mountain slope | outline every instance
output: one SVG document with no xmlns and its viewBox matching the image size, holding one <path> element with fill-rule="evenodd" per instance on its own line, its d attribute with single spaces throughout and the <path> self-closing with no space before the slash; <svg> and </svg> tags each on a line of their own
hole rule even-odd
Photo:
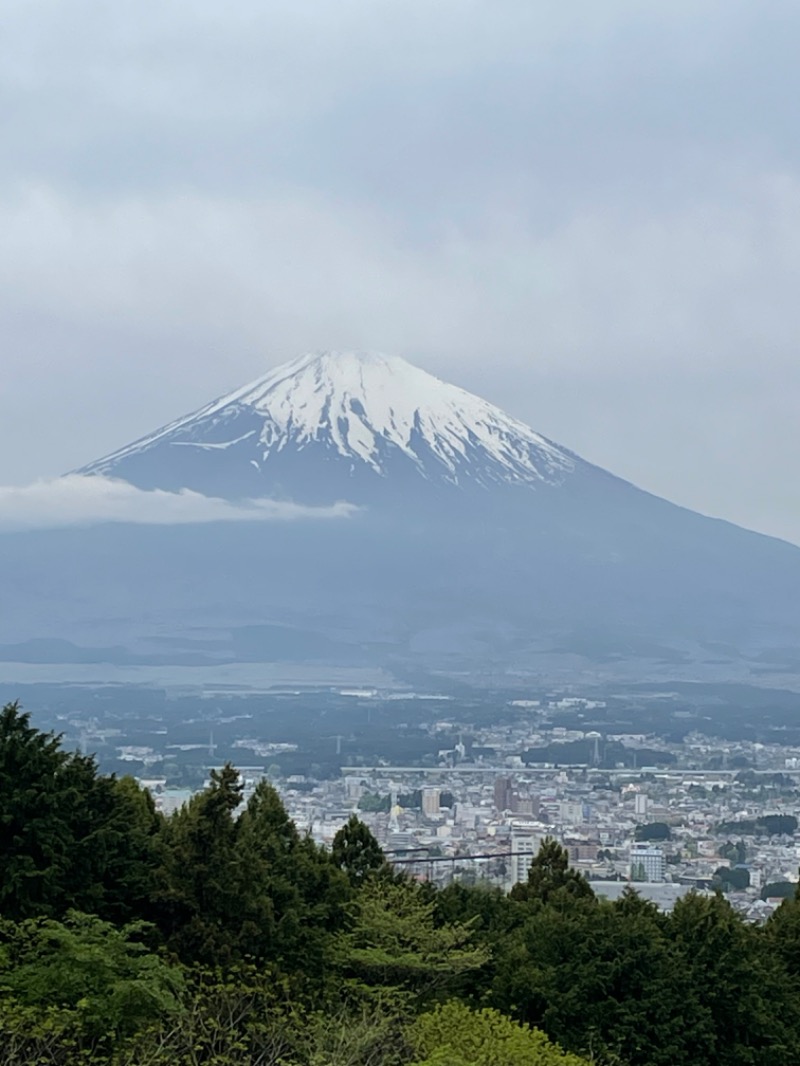
<svg viewBox="0 0 800 1066">
<path fill-rule="evenodd" d="M 313 504 L 347 499 L 361 506 L 351 518 L 337 522 L 243 523 L 172 527 L 113 526 L 2 537 L 0 579 L 18 610 L 0 623 L 0 642 L 15 643 L 37 637 L 64 637 L 105 646 L 245 626 L 288 626 L 379 649 L 374 653 L 461 663 L 466 670 L 490 664 L 549 670 L 553 662 L 595 655 L 608 667 L 657 647 L 668 664 L 682 659 L 702 675 L 706 645 L 725 643 L 733 655 L 757 660 L 766 650 L 800 644 L 800 548 L 694 513 L 659 499 L 592 465 L 481 400 L 393 357 L 345 352 L 303 357 L 84 468 L 83 473 L 124 479 L 142 488 L 187 489 L 228 498 L 275 496 Z"/>
<path fill-rule="evenodd" d="M 406 490 L 409 481 L 426 481 L 429 485 L 484 489 L 499 485 L 559 485 L 582 461 L 484 400 L 440 380 L 397 357 L 357 352 L 331 352 L 301 357 L 81 470 L 122 478 L 144 488 L 185 488 L 226 497 L 265 495 L 289 496 L 303 502 L 329 501 L 346 492 L 358 502 L 367 501 L 379 478 Z"/>
</svg>

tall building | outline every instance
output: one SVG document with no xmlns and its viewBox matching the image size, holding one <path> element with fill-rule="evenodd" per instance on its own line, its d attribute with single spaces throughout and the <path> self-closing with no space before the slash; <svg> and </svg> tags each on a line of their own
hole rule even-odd
<svg viewBox="0 0 800 1066">
<path fill-rule="evenodd" d="M 422 811 L 427 816 L 437 816 L 440 812 L 440 789 L 435 787 L 426 787 L 422 789 Z"/>
<path fill-rule="evenodd" d="M 666 866 L 665 856 L 663 850 L 651 844 L 643 842 L 638 842 L 631 845 L 630 854 L 630 879 L 634 881 L 655 883 L 664 881 Z"/>
<path fill-rule="evenodd" d="M 528 872 L 533 860 L 539 849 L 541 838 L 539 834 L 534 834 L 528 831 L 513 829 L 510 837 L 511 853 L 508 866 L 510 888 L 518 883 L 527 881 Z"/>
<path fill-rule="evenodd" d="M 513 798 L 513 789 L 511 777 L 499 777 L 495 780 L 494 789 L 494 808 L 500 813 L 511 810 Z"/>
<path fill-rule="evenodd" d="M 648 812 L 649 801 L 646 793 L 636 793 L 634 800 L 634 812 L 636 817 L 646 817 Z"/>
</svg>

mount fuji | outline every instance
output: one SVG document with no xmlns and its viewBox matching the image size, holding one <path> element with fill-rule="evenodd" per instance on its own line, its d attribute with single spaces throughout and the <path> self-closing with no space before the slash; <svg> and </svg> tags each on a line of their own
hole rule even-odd
<svg viewBox="0 0 800 1066">
<path fill-rule="evenodd" d="M 156 527 L 120 524 L 4 536 L 0 577 L 13 583 L 28 606 L 12 630 L 21 636 L 110 637 L 127 647 L 190 645 L 197 634 L 227 635 L 233 657 L 280 658 L 275 632 L 293 635 L 297 655 L 365 655 L 437 664 L 548 671 L 554 662 L 603 664 L 603 670 L 646 659 L 657 674 L 678 665 L 692 674 L 741 675 L 741 663 L 785 662 L 800 674 L 800 658 L 791 650 L 800 640 L 800 548 L 672 505 L 587 462 L 486 402 L 393 356 L 330 352 L 301 357 L 80 469 L 78 475 L 118 479 L 144 490 L 188 491 L 237 503 L 266 498 L 320 507 L 344 501 L 356 506 L 350 517 L 332 522 L 236 522 Z"/>
<path fill-rule="evenodd" d="M 345 495 L 354 502 L 369 502 L 377 491 L 386 500 L 429 485 L 431 495 L 453 489 L 462 490 L 561 484 L 582 461 L 482 399 L 438 379 L 397 357 L 362 352 L 328 352 L 299 358 L 79 471 L 122 478 L 142 488 L 189 489 L 226 498 L 266 495 L 310 503 L 330 502 Z"/>
</svg>

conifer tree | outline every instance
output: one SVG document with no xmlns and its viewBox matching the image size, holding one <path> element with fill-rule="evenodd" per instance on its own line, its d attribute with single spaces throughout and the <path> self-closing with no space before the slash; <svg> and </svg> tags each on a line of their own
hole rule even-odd
<svg viewBox="0 0 800 1066">
<path fill-rule="evenodd" d="M 99 774 L 93 757 L 63 751 L 59 736 L 37 730 L 15 702 L 0 711 L 0 911 L 7 917 L 62 916 L 70 909 L 80 909 L 103 917 L 124 920 L 138 916 L 151 892 L 154 865 L 153 854 L 158 823 L 151 800 L 132 782 L 123 783 Z"/>
<path fill-rule="evenodd" d="M 370 872 L 381 868 L 385 863 L 385 856 L 377 840 L 367 826 L 353 813 L 344 826 L 340 828 L 334 837 L 332 845 L 332 859 L 348 876 L 352 884 L 359 885 Z"/>
<path fill-rule="evenodd" d="M 229 763 L 220 771 L 212 770 L 209 786 L 174 814 L 165 826 L 160 888 L 157 894 L 159 923 L 171 946 L 184 961 L 225 964 L 239 955 L 239 928 L 241 921 L 241 875 L 236 852 L 237 827 L 234 812 L 241 802 L 242 788 L 238 773 Z"/>
<path fill-rule="evenodd" d="M 353 903 L 351 928 L 339 937 L 338 952 L 341 966 L 359 985 L 412 994 L 423 1000 L 446 988 L 463 973 L 479 968 L 488 961 L 490 953 L 487 947 L 474 942 L 472 923 L 436 923 L 435 902 L 415 882 L 373 876 L 364 882 Z"/>
<path fill-rule="evenodd" d="M 274 787 L 264 780 L 258 784 L 241 817 L 236 849 L 238 866 L 244 875 L 242 902 L 246 928 L 243 932 L 250 954 L 276 963 L 288 972 L 321 977 L 324 969 L 324 958 L 331 935 L 343 923 L 343 907 L 349 895 L 347 880 L 328 854 L 310 839 L 299 834 Z"/>
<path fill-rule="evenodd" d="M 510 893 L 512 898 L 519 901 L 528 901 L 535 900 L 545 904 L 551 902 L 556 894 L 565 897 L 588 899 L 594 898 L 593 892 L 585 877 L 570 867 L 567 850 L 554 839 L 547 837 L 542 842 L 538 852 L 532 861 L 526 882 L 515 885 Z"/>
</svg>

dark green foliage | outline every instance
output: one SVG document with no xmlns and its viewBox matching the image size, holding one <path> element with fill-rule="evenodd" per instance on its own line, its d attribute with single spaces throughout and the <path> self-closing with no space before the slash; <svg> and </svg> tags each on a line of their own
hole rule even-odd
<svg viewBox="0 0 800 1066">
<path fill-rule="evenodd" d="M 800 885 L 795 885 L 792 894 L 788 896 L 767 922 L 765 932 L 772 950 L 780 959 L 786 971 L 794 981 L 800 981 Z"/>
<path fill-rule="evenodd" d="M 632 892 L 616 904 L 575 899 L 570 907 L 545 906 L 535 910 L 513 936 L 498 967 L 492 998 L 496 1006 L 541 1029 L 565 1047 L 584 1053 L 598 1054 L 612 1061 L 615 1054 L 629 1066 L 665 1066 L 691 1062 L 691 1003 L 686 1002 L 662 916 Z"/>
<path fill-rule="evenodd" d="M 761 900 L 776 899 L 792 899 L 795 895 L 797 888 L 796 882 L 782 881 L 769 883 L 764 886 L 761 891 L 760 896 Z"/>
<path fill-rule="evenodd" d="M 375 793 L 365 793 L 359 801 L 358 808 L 364 811 L 373 813 L 386 812 L 390 811 L 391 801 L 391 797 L 388 795 L 382 796 Z"/>
<path fill-rule="evenodd" d="M 777 1066 L 796 1062 L 798 1034 L 792 1004 L 797 992 L 771 947 L 768 935 L 764 931 L 745 923 L 724 898 L 717 896 L 706 898 L 691 894 L 677 903 L 669 920 L 669 933 L 687 982 L 686 1002 L 695 1004 L 696 1020 L 689 1030 L 703 1038 L 694 1049 L 691 1061 L 703 1066 L 740 1066 L 751 1063 Z"/>
<path fill-rule="evenodd" d="M 0 1066 L 105 1064 L 111 1066 L 447 1066 L 544 1066 L 581 1059 L 610 1066 L 795 1066 L 800 1039 L 800 901 L 795 883 L 767 886 L 762 894 L 788 897 L 764 927 L 744 923 L 723 896 L 687 896 L 666 916 L 629 889 L 616 904 L 598 900 L 557 841 L 545 839 L 525 881 L 510 892 L 458 883 L 441 890 L 394 872 L 369 830 L 355 816 L 338 832 L 330 853 L 296 830 L 274 788 L 262 782 L 243 808 L 241 781 L 231 765 L 213 773 L 209 785 L 171 818 L 162 819 L 135 781 L 99 775 L 92 759 L 63 752 L 56 737 L 35 730 L 13 705 L 0 715 Z M 717 870 L 720 886 L 744 887 L 748 871 L 735 865 L 746 853 L 741 841 L 720 849 L 731 865 Z M 759 831 L 785 833 L 792 825 L 778 816 Z"/>
<path fill-rule="evenodd" d="M 288 973 L 319 973 L 329 936 L 341 925 L 349 892 L 348 880 L 325 851 L 298 834 L 273 786 L 260 782 L 240 817 L 234 817 L 243 792 L 236 771 L 228 764 L 219 772 L 212 772 L 211 784 L 168 821 L 164 836 L 164 861 L 160 894 L 161 924 L 169 945 L 183 961 L 210 965 L 229 964 L 247 957 L 276 963 Z"/>
<path fill-rule="evenodd" d="M 660 822 L 655 822 L 637 826 L 635 830 L 635 839 L 638 841 L 666 841 L 671 839 L 671 829 L 666 823 Z"/>
<path fill-rule="evenodd" d="M 714 877 L 714 881 L 724 892 L 735 891 L 740 891 L 750 886 L 750 875 L 748 870 L 743 867 L 727 867 L 721 866 L 715 872 Z"/>
<path fill-rule="evenodd" d="M 235 770 L 227 764 L 220 772 L 212 771 L 210 786 L 173 815 L 165 827 L 163 845 L 164 862 L 157 895 L 159 922 L 170 947 L 185 961 L 226 964 L 234 960 L 239 953 L 241 925 L 241 885 L 244 873 L 237 865 L 235 847 L 237 831 L 233 813 L 241 801 L 242 788 Z"/>
<path fill-rule="evenodd" d="M 62 752 L 58 737 L 35 730 L 16 704 L 9 704 L 0 714 L 0 914 L 15 919 L 36 916 L 62 916 L 72 908 L 123 921 L 141 914 L 153 889 L 155 837 L 160 826 L 150 797 L 131 780 L 98 775 L 93 758 Z"/>
<path fill-rule="evenodd" d="M 356 815 L 351 815 L 348 821 L 336 834 L 332 843 L 331 853 L 334 862 L 346 873 L 352 884 L 357 885 L 372 871 L 379 869 L 385 864 L 385 856 L 376 839 L 366 825 L 358 819 Z"/>
<path fill-rule="evenodd" d="M 718 832 L 723 833 L 737 833 L 743 835 L 783 835 L 792 836 L 796 833 L 798 826 L 798 819 L 792 815 L 765 815 L 753 820 L 743 820 L 719 823 Z"/>
<path fill-rule="evenodd" d="M 725 859 L 734 864 L 744 864 L 747 858 L 747 848 L 744 841 L 740 840 L 735 844 L 728 840 L 725 844 L 720 847 L 719 852 L 720 857 Z"/>
<path fill-rule="evenodd" d="M 287 973 L 303 973 L 310 980 L 318 980 L 324 973 L 332 935 L 343 925 L 350 888 L 347 878 L 328 852 L 316 846 L 310 838 L 300 836 L 288 817 L 276 789 L 262 781 L 257 787 L 239 821 L 236 851 L 237 864 L 246 883 L 240 894 L 240 902 L 248 918 L 243 946 L 252 956 L 277 962 Z"/>
<path fill-rule="evenodd" d="M 513 887 L 511 893 L 513 899 L 521 901 L 537 901 L 544 904 L 555 902 L 559 900 L 565 903 L 571 899 L 594 899 L 594 893 L 585 877 L 570 867 L 568 853 L 558 842 L 550 838 L 545 838 L 529 869 L 527 881 Z"/>
</svg>

